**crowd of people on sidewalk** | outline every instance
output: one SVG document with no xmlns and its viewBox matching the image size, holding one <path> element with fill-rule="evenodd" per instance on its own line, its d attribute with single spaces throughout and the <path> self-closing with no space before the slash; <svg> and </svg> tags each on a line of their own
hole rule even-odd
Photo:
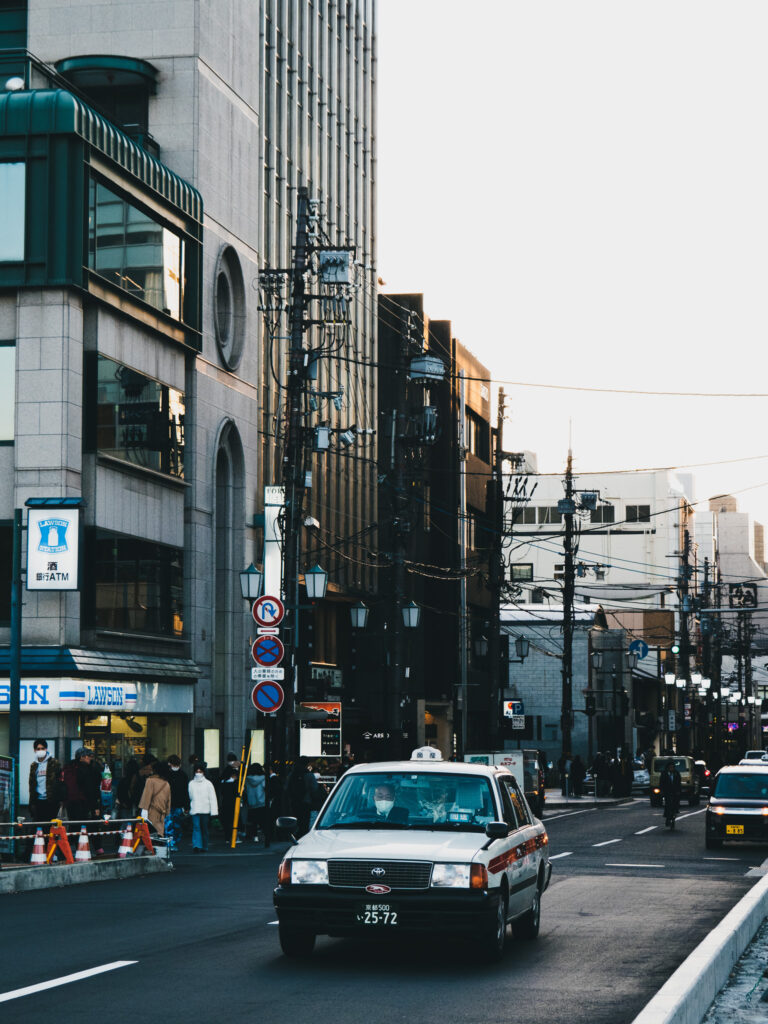
<svg viewBox="0 0 768 1024">
<path fill-rule="evenodd" d="M 214 826 L 228 845 L 251 841 L 269 846 L 280 814 L 287 813 L 297 818 L 297 836 L 308 831 L 335 780 L 352 764 L 349 758 L 324 767 L 322 775 L 319 767 L 303 757 L 291 765 L 272 764 L 267 772 L 260 763 L 251 763 L 243 776 L 239 757 L 229 752 L 224 769 L 209 773 L 208 766 L 193 753 L 189 758 L 189 773 L 183 769 L 180 756 L 173 754 L 162 760 L 150 754 L 128 760 L 118 781 L 114 781 L 110 764 L 100 762 L 88 746 L 77 749 L 72 759 L 62 766 L 51 754 L 44 738 L 34 741 L 35 758 L 29 769 L 29 820 L 43 823 L 57 818 L 84 823 L 94 839 L 109 831 L 105 821 L 144 817 L 154 834 L 164 838 L 170 851 L 179 849 L 184 837 L 191 832 L 191 849 L 196 853 L 207 851 Z M 241 801 L 236 830 L 235 814 L 238 795 Z"/>
<path fill-rule="evenodd" d="M 597 752 L 590 765 L 585 765 L 578 754 L 573 757 L 567 754 L 562 754 L 557 763 L 562 795 L 578 798 L 583 797 L 585 780 L 589 777 L 594 786 L 594 794 L 598 797 L 623 797 L 631 795 L 636 767 L 640 762 L 645 763 L 645 758 L 633 758 L 628 749 L 624 748 L 620 753 L 614 754 L 611 750 Z"/>
</svg>

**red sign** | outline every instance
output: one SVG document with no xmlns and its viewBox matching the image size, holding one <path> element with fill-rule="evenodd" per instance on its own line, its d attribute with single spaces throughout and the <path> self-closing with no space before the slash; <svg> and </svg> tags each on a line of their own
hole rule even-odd
<svg viewBox="0 0 768 1024">
<path fill-rule="evenodd" d="M 278 597 L 267 595 L 263 595 L 254 602 L 252 609 L 252 615 L 258 626 L 265 627 L 275 627 L 279 625 L 283 618 L 285 613 L 285 609 L 282 601 Z"/>
<path fill-rule="evenodd" d="M 327 716 L 326 723 L 319 722 L 323 727 L 340 728 L 341 724 L 341 714 L 342 706 L 341 702 L 302 702 L 300 707 L 308 711 L 312 711 L 325 712 Z"/>
<path fill-rule="evenodd" d="M 274 667 L 280 664 L 284 657 L 285 651 L 284 646 L 278 636 L 271 634 L 265 634 L 258 637 L 252 645 L 251 651 L 253 660 L 259 665 L 268 668 Z"/>
<path fill-rule="evenodd" d="M 278 683 L 274 681 L 262 681 L 255 686 L 251 693 L 251 702 L 256 709 L 264 713 L 271 713 L 275 712 L 281 708 L 284 701 L 284 692 L 282 686 Z"/>
</svg>

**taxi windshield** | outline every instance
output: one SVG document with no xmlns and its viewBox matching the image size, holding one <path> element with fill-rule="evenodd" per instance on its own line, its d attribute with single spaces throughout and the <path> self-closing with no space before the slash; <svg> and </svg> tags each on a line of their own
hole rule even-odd
<svg viewBox="0 0 768 1024">
<path fill-rule="evenodd" d="M 368 773 L 344 775 L 337 785 L 328 804 L 315 825 L 316 829 L 410 829 L 483 832 L 490 821 L 497 820 L 490 783 L 485 776 L 415 771 Z"/>
</svg>

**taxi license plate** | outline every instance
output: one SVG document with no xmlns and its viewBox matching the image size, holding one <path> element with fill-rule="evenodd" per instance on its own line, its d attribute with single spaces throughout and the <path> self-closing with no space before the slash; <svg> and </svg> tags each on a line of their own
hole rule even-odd
<svg viewBox="0 0 768 1024">
<path fill-rule="evenodd" d="M 398 911 L 390 904 L 368 903 L 360 905 L 356 915 L 356 919 L 359 924 L 370 926 L 396 926 L 398 923 Z"/>
<path fill-rule="evenodd" d="M 744 825 L 726 825 L 726 834 L 733 835 L 744 835 Z"/>
</svg>

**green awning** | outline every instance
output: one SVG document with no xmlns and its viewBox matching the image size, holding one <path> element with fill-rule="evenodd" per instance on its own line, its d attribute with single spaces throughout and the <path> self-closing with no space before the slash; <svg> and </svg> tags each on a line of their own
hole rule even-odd
<svg viewBox="0 0 768 1024">
<path fill-rule="evenodd" d="M 146 152 L 107 120 L 66 90 L 22 90 L 24 91 L 0 93 L 0 137 L 41 135 L 73 134 L 79 136 L 95 149 L 106 156 L 193 220 L 203 223 L 203 204 L 201 194 L 188 183 Z"/>
</svg>

